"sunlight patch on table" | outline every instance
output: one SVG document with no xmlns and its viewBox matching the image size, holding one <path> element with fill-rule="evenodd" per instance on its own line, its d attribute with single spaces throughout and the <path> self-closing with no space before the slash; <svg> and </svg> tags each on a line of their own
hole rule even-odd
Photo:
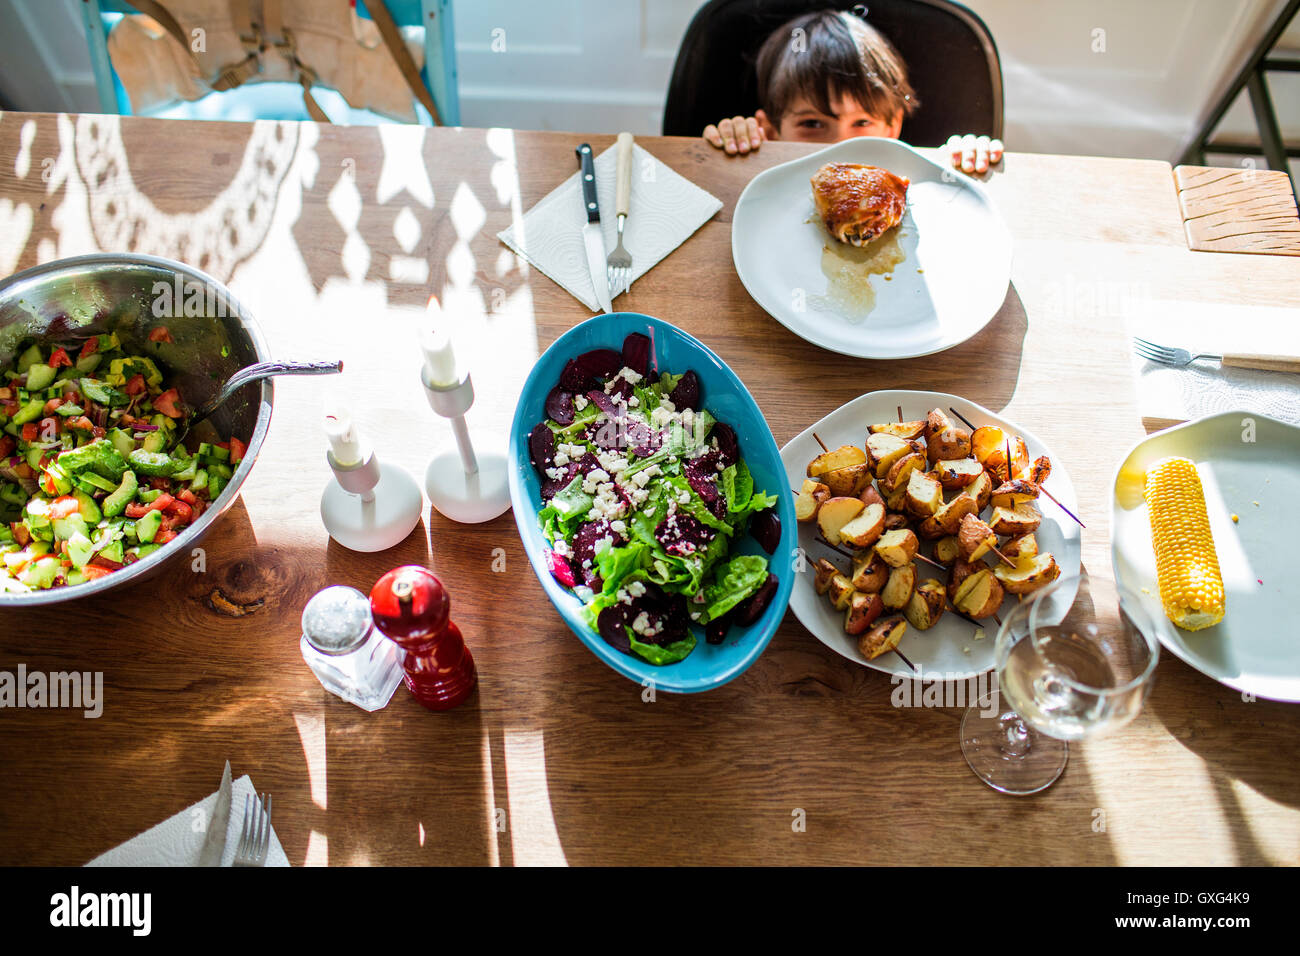
<svg viewBox="0 0 1300 956">
<path fill-rule="evenodd" d="M 294 713 L 294 718 L 301 742 L 305 759 L 312 801 L 323 810 L 327 809 L 327 770 L 325 720 L 322 712 L 315 714 Z"/>
<path fill-rule="evenodd" d="M 318 866 L 323 867 L 329 865 L 328 844 L 328 838 L 325 834 L 313 829 L 310 833 L 305 857 L 302 866 Z"/>
<path fill-rule="evenodd" d="M 513 861 L 516 866 L 566 866 L 567 862 L 555 826 L 546 773 L 544 735 L 542 731 L 506 728 L 504 732 L 504 746 L 508 799 L 508 821 Z"/>
<path fill-rule="evenodd" d="M 484 805 L 486 812 L 488 859 L 488 866 L 500 867 L 499 834 L 497 823 L 496 790 L 492 763 L 491 740 L 489 731 L 485 726 L 481 738 L 481 763 L 484 769 Z"/>
<path fill-rule="evenodd" d="M 1235 841 L 1212 779 L 1203 760 L 1193 752 L 1166 742 L 1159 745 L 1159 754 L 1143 752 L 1140 769 L 1134 766 L 1136 733 L 1122 728 L 1113 735 L 1085 740 L 1071 746 L 1069 761 L 1083 772 L 1075 782 L 1091 806 L 1080 809 L 1078 831 L 1080 839 L 1107 840 L 1116 866 L 1165 866 L 1173 855 L 1171 845 L 1196 846 L 1197 864 L 1211 866 L 1232 866 L 1240 863 Z M 1176 814 L 1165 802 L 1166 795 L 1173 792 L 1176 783 L 1179 795 Z M 1056 786 L 1071 785 L 1071 766 L 1067 766 L 1065 776 Z M 1136 776 L 1141 776 L 1142 788 L 1136 787 Z"/>
</svg>

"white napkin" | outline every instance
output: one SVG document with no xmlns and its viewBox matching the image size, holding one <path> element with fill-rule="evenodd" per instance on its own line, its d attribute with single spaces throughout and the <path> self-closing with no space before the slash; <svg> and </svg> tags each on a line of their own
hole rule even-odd
<svg viewBox="0 0 1300 956">
<path fill-rule="evenodd" d="M 633 282 L 675 249 L 722 208 L 723 202 L 670 169 L 641 147 L 634 144 L 629 213 L 625 222 L 624 245 L 633 259 L 632 278 Z M 591 312 L 599 311 L 587 261 L 582 232 L 586 219 L 578 172 L 574 174 L 530 209 L 519 222 L 497 235 L 500 240 L 584 303 Z M 617 217 L 615 213 L 617 150 L 612 146 L 594 159 L 598 198 L 607 254 L 617 245 Z"/>
<path fill-rule="evenodd" d="M 1201 360 L 1183 368 L 1165 366 L 1134 356 L 1133 362 L 1138 378 L 1139 407 L 1144 418 L 1189 420 L 1227 411 L 1246 410 L 1300 426 L 1300 374 L 1226 367 L 1213 360 Z M 1162 345 L 1215 355 L 1227 352 L 1300 355 L 1300 309 L 1222 304 L 1201 304 L 1156 300 L 1142 310 L 1142 318 L 1130 321 L 1130 333 Z"/>
<path fill-rule="evenodd" d="M 216 791 L 207 797 L 123 844 L 93 859 L 86 866 L 99 867 L 103 866 L 192 867 L 197 865 L 206 836 L 206 826 L 215 807 L 218 795 Z M 247 796 L 256 793 L 251 778 L 246 774 L 233 782 L 230 814 L 227 827 L 227 840 L 220 866 L 227 867 L 232 865 L 242 828 Z M 291 866 L 272 827 L 266 866 Z M 272 817 L 274 821 L 275 803 L 272 799 Z"/>
</svg>

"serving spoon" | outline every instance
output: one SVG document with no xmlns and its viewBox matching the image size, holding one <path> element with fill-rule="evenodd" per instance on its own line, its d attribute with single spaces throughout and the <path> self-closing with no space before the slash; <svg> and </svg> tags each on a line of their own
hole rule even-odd
<svg viewBox="0 0 1300 956">
<path fill-rule="evenodd" d="M 310 375 L 340 373 L 343 367 L 342 360 L 330 362 L 308 362 L 274 361 L 258 363 L 244 367 L 229 378 L 215 396 L 186 418 L 185 424 L 176 437 L 173 447 L 182 443 L 193 425 L 207 418 L 220 407 L 243 386 L 269 377 L 283 375 Z"/>
</svg>

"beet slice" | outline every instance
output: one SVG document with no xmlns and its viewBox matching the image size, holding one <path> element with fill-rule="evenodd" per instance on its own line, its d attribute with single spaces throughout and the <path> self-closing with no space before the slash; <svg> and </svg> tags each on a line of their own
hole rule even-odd
<svg viewBox="0 0 1300 956">
<path fill-rule="evenodd" d="M 669 395 L 669 399 L 678 412 L 689 408 L 695 410 L 699 408 L 700 400 L 700 386 L 698 377 L 693 370 L 687 370 L 680 379 L 677 385 Z"/>
<path fill-rule="evenodd" d="M 716 441 L 719 454 L 719 460 L 724 468 L 737 463 L 740 459 L 737 436 L 733 429 L 725 423 L 717 422 L 712 429 L 711 436 Z"/>
<path fill-rule="evenodd" d="M 591 379 L 609 379 L 618 373 L 623 366 L 621 353 L 612 349 L 596 349 L 579 355 L 576 360 L 577 364 L 581 371 Z"/>
<path fill-rule="evenodd" d="M 631 609 L 626 605 L 617 603 L 602 610 L 597 619 L 597 629 L 602 638 L 611 646 L 626 654 L 631 654 L 631 644 L 626 628 L 630 623 L 628 615 Z"/>
<path fill-rule="evenodd" d="M 620 374 L 614 381 L 608 393 L 611 398 L 617 398 L 625 402 L 634 394 L 634 389 L 632 384 Z"/>
<path fill-rule="evenodd" d="M 648 336 L 641 333 L 631 333 L 625 338 L 622 348 L 622 365 L 644 376 L 648 375 L 651 347 L 651 342 Z"/>
<path fill-rule="evenodd" d="M 678 511 L 671 517 L 665 517 L 655 529 L 655 538 L 661 542 L 668 553 L 677 556 L 693 555 L 703 550 L 716 534 L 715 530 L 704 524 L 685 512 Z"/>
<path fill-rule="evenodd" d="M 569 485 L 580 472 L 579 464 L 571 462 L 562 469 L 563 473 L 556 480 L 546 477 L 541 488 L 542 499 L 548 501 Z"/>
<path fill-rule="evenodd" d="M 768 509 L 754 514 L 750 519 L 749 532 L 759 545 L 770 555 L 774 554 L 780 542 L 781 532 L 781 525 L 780 520 L 774 509 Z"/>
<path fill-rule="evenodd" d="M 567 559 L 553 551 L 547 550 L 546 557 L 548 567 L 553 577 L 560 583 L 571 588 L 575 586 L 576 580 L 572 568 Z"/>
<path fill-rule="evenodd" d="M 575 411 L 572 393 L 557 386 L 548 393 L 545 402 L 545 410 L 550 419 L 563 426 L 571 425 L 575 416 Z"/>
<path fill-rule="evenodd" d="M 619 407 L 611 396 L 607 395 L 603 390 L 593 389 L 588 392 L 588 398 L 597 405 L 599 409 L 611 418 L 619 417 Z"/>
<path fill-rule="evenodd" d="M 530 432 L 528 442 L 531 462 L 535 469 L 545 478 L 545 470 L 554 466 L 555 445 L 554 432 L 544 423 L 538 423 Z"/>
<path fill-rule="evenodd" d="M 770 603 L 778 588 L 778 578 L 770 572 L 764 582 L 756 592 L 733 608 L 737 623 L 744 627 L 754 624 L 762 615 Z"/>
<path fill-rule="evenodd" d="M 659 449 L 662 443 L 662 437 L 647 425 L 635 419 L 630 419 L 626 424 L 625 432 L 627 446 L 639 457 L 647 457 Z"/>
<path fill-rule="evenodd" d="M 728 611 L 723 615 L 708 622 L 705 627 L 706 642 L 712 645 L 721 645 L 732 625 L 733 611 Z"/>
<path fill-rule="evenodd" d="M 581 367 L 576 359 L 570 359 L 566 364 L 560 376 L 559 387 L 564 390 L 573 393 L 583 392 L 592 384 L 590 377 Z"/>
</svg>

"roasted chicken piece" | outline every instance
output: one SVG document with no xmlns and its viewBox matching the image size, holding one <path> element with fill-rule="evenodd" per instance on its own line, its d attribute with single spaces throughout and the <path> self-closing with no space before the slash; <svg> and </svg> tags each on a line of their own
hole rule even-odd
<svg viewBox="0 0 1300 956">
<path fill-rule="evenodd" d="M 857 246 L 864 245 L 900 223 L 906 209 L 906 196 L 909 180 L 882 168 L 855 163 L 829 163 L 820 168 L 810 180 L 817 212 L 832 235 L 839 240 Z"/>
</svg>

